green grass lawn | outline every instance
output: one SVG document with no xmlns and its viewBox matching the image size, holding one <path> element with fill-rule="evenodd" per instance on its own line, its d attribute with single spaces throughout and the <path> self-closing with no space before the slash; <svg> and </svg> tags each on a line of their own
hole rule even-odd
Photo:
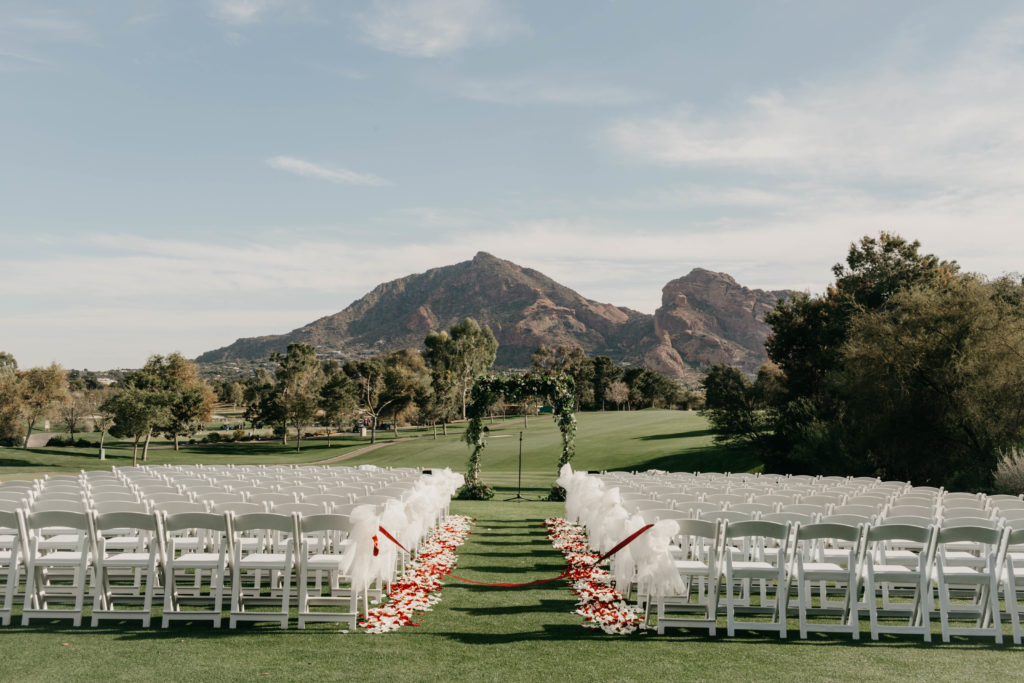
<svg viewBox="0 0 1024 683">
<path fill-rule="evenodd" d="M 189 624 L 142 629 L 134 622 L 76 629 L 67 621 L 33 620 L 31 627 L 0 627 L 0 680 L 307 680 L 402 678 L 439 681 L 658 680 L 1017 680 L 1023 655 L 1019 648 L 963 638 L 925 645 L 919 638 L 888 636 L 873 644 L 865 631 L 860 642 L 839 635 L 817 635 L 800 642 L 793 623 L 789 641 L 742 632 L 734 639 L 672 629 L 663 636 L 647 631 L 621 638 L 581 628 L 581 618 L 573 614 L 575 599 L 563 581 L 522 589 L 492 589 L 449 580 L 441 603 L 420 619 L 422 625 L 387 634 L 340 633 L 336 625 L 314 624 L 304 631 L 243 623 L 236 631 Z M 524 430 L 521 419 L 495 422 L 483 463 L 483 478 L 500 490 L 492 502 L 453 502 L 453 511 L 476 517 L 473 533 L 459 552 L 458 575 L 487 582 L 523 582 L 555 575 L 566 565 L 547 540 L 540 521 L 564 513 L 561 504 L 545 502 L 501 502 L 515 491 L 519 431 L 523 431 L 524 495 L 535 500 L 548 492 L 560 451 L 560 437 L 551 417 L 537 417 Z M 750 453 L 713 446 L 705 421 L 693 413 L 653 410 L 627 413 L 580 414 L 576 469 L 754 470 L 760 465 Z M 357 449 L 368 441 L 352 436 L 332 448 L 311 441 L 300 454 L 277 443 L 215 445 L 152 452 L 150 462 L 258 463 L 319 461 Z M 112 458 L 101 464 L 93 452 L 76 455 L 76 449 L 0 449 L 0 478 L 23 478 L 92 467 L 130 464 L 130 452 L 120 444 L 108 451 Z M 397 443 L 339 463 L 464 468 L 469 451 L 454 429 L 448 437 L 419 439 Z"/>
<path fill-rule="evenodd" d="M 761 464 L 750 451 L 715 446 L 705 419 L 690 411 L 645 410 L 630 412 L 579 413 L 575 457 L 571 465 L 578 470 L 635 470 L 658 469 L 677 471 L 754 471 Z M 520 432 L 523 436 L 523 485 L 548 489 L 557 475 L 557 464 L 561 451 L 561 435 L 551 416 L 531 417 L 526 428 L 521 418 L 489 423 L 490 435 L 482 459 L 482 479 L 502 490 L 516 485 Z M 428 437 L 398 444 L 349 460 L 343 464 L 369 463 L 405 467 L 448 467 L 464 472 L 470 449 L 458 436 L 434 439 Z"/>
</svg>

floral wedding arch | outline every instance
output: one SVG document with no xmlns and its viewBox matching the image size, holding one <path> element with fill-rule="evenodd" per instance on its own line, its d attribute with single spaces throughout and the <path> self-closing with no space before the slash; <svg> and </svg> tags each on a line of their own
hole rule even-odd
<svg viewBox="0 0 1024 683">
<path fill-rule="evenodd" d="M 479 377 L 472 388 L 467 413 L 469 420 L 463 439 L 473 450 L 469 459 L 466 483 L 457 495 L 461 499 L 487 499 L 493 497 L 493 490 L 479 480 L 481 453 L 486 446 L 487 431 L 483 425 L 490 408 L 502 397 L 508 403 L 522 402 L 531 397 L 541 399 L 553 407 L 553 416 L 561 431 L 563 449 L 558 464 L 559 469 L 571 460 L 575 452 L 576 420 L 575 416 L 574 383 L 572 377 L 564 374 L 555 375 L 506 373 Z M 551 491 L 551 500 L 562 500 L 565 494 L 556 484 Z"/>
</svg>

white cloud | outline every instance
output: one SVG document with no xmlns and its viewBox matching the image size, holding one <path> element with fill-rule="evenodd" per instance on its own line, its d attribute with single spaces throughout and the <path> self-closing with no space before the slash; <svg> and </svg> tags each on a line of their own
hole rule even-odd
<svg viewBox="0 0 1024 683">
<path fill-rule="evenodd" d="M 281 0 L 210 0 L 209 4 L 211 16 L 228 24 L 240 25 L 256 23 L 260 21 L 267 12 L 281 8 L 283 4 Z"/>
<path fill-rule="evenodd" d="M 276 156 L 267 160 L 267 164 L 274 168 L 301 176 L 317 178 L 340 184 L 345 184 L 371 186 L 381 186 L 390 185 L 388 181 L 372 174 L 362 173 L 339 167 L 331 167 L 314 163 L 289 156 Z"/>
<path fill-rule="evenodd" d="M 405 56 L 427 58 L 455 52 L 473 45 L 499 42 L 525 30 L 524 24 L 508 13 L 497 0 L 373 0 L 368 9 L 355 18 L 366 42 L 380 50 Z"/>
<path fill-rule="evenodd" d="M 512 78 L 491 80 L 473 79 L 463 81 L 457 88 L 457 94 L 468 99 L 501 104 L 522 105 L 538 103 L 595 106 L 618 106 L 638 103 L 649 98 L 642 93 L 622 86 L 584 81 L 572 82 L 568 79 L 559 83 L 547 77 L 521 76 Z"/>
<path fill-rule="evenodd" d="M 784 174 L 829 182 L 925 183 L 934 187 L 979 189 L 1020 185 L 1024 180 L 1024 116 L 1024 64 L 1021 49 L 1024 44 L 1024 18 L 1006 19 L 977 34 L 950 64 L 940 64 L 923 73 L 882 72 L 855 82 L 812 83 L 787 91 L 771 91 L 751 95 L 737 112 L 701 112 L 687 106 L 660 115 L 619 119 L 606 130 L 608 141 L 628 158 L 669 165 L 729 167 L 773 177 Z"/>
</svg>

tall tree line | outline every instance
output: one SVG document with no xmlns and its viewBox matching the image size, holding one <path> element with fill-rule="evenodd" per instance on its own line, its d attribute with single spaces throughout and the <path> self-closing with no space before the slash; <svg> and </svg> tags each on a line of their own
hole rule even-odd
<svg viewBox="0 0 1024 683">
<path fill-rule="evenodd" d="M 831 474 L 865 474 L 961 489 L 988 489 L 1000 453 L 1024 445 L 1024 300 L 1024 286 L 1019 276 L 990 279 L 961 271 L 958 264 L 921 251 L 920 244 L 884 232 L 852 244 L 844 261 L 833 266 L 834 283 L 820 296 L 800 295 L 779 303 L 766 319 L 772 330 L 765 347 L 772 362 L 751 382 L 732 368 L 713 368 L 704 380 L 708 413 L 722 440 L 754 444 L 771 470 Z"/>
</svg>

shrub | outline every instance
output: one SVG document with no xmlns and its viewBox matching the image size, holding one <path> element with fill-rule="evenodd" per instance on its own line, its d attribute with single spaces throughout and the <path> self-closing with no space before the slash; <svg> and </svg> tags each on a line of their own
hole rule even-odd
<svg viewBox="0 0 1024 683">
<path fill-rule="evenodd" d="M 1002 453 L 994 473 L 994 485 L 997 493 L 1016 495 L 1024 492 L 1024 451 L 1015 447 Z"/>
<path fill-rule="evenodd" d="M 469 483 L 460 488 L 456 493 L 455 498 L 461 500 L 490 500 L 494 495 L 494 490 L 483 483 L 473 484 Z"/>
<path fill-rule="evenodd" d="M 233 441 L 241 441 L 246 440 L 246 435 L 245 431 L 240 429 L 236 429 L 233 433 Z"/>
<path fill-rule="evenodd" d="M 222 439 L 221 435 L 217 432 L 209 432 L 203 440 L 203 442 L 208 443 L 219 443 Z"/>
</svg>

